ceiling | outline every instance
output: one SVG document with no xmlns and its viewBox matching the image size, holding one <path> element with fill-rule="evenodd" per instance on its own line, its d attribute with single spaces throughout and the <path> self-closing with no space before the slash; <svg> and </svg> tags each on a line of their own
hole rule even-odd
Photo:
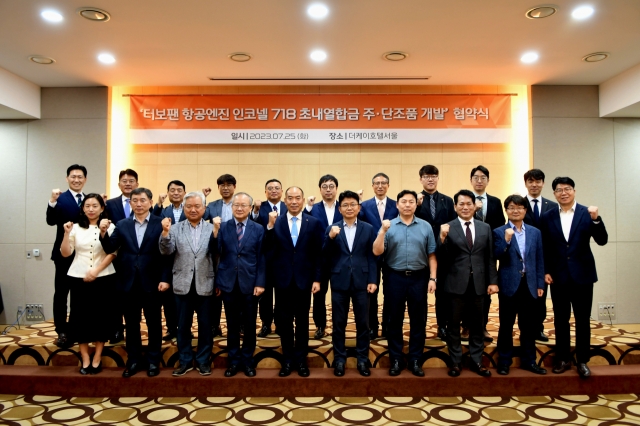
<svg viewBox="0 0 640 426">
<path fill-rule="evenodd" d="M 429 80 L 359 81 L 355 84 L 430 84 L 436 85 L 537 84 L 597 85 L 640 62 L 640 0 L 585 0 L 596 9 L 592 17 L 583 21 L 573 20 L 570 12 L 585 1 L 558 0 L 559 12 L 549 18 L 534 20 L 525 18 L 525 12 L 541 3 L 518 0 L 324 0 L 330 11 L 326 20 L 314 21 L 307 16 L 306 9 L 313 1 L 283 0 L 3 0 L 0 4 L 0 66 L 42 87 L 81 86 L 181 86 L 231 84 L 306 84 L 300 81 L 263 81 L 259 79 L 429 78 Z M 91 22 L 80 17 L 75 11 L 82 6 L 98 7 L 111 13 L 111 20 L 104 23 Z M 65 17 L 62 23 L 46 23 L 39 14 L 45 9 L 55 9 Z M 599 50 L 610 53 L 609 59 L 598 63 L 584 63 L 581 57 Z M 402 62 L 389 62 L 382 58 L 383 53 L 397 50 L 405 52 L 410 56 Z M 316 48 L 325 49 L 329 58 L 320 64 L 309 61 L 309 52 Z M 38 65 L 28 60 L 29 55 L 45 55 L 57 60 L 54 65 Z M 239 63 L 228 60 L 228 54 L 245 51 L 253 56 L 251 62 Z M 521 54 L 534 50 L 541 56 L 536 63 L 527 65 L 520 62 Z M 117 63 L 104 66 L 95 59 L 100 52 L 113 53 Z M 208 77 L 257 79 L 252 81 L 213 82 Z M 316 84 L 354 84 L 352 80 L 313 83 Z"/>
</svg>

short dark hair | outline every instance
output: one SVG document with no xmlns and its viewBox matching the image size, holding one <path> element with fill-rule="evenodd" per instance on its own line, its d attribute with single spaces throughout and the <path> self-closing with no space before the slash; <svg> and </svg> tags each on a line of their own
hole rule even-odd
<svg viewBox="0 0 640 426">
<path fill-rule="evenodd" d="M 439 171 L 437 167 L 433 165 L 425 165 L 419 169 L 419 176 L 421 177 L 424 175 L 439 175 Z"/>
<path fill-rule="evenodd" d="M 167 186 L 167 191 L 168 191 L 171 185 L 181 186 L 182 187 L 184 191 L 186 191 L 186 187 L 184 183 L 182 181 L 178 180 L 171 180 Z"/>
<path fill-rule="evenodd" d="M 335 183 L 336 187 L 338 187 L 338 181 L 336 177 L 332 175 L 328 174 L 326 175 L 325 175 L 320 178 L 318 186 L 321 187 L 323 183 L 327 182 L 332 181 Z"/>
<path fill-rule="evenodd" d="M 510 195 L 505 199 L 503 204 L 505 209 L 506 210 L 511 203 L 512 203 L 518 206 L 522 206 L 526 208 L 527 206 L 527 202 L 525 198 L 520 195 L 516 194 L 512 194 L 514 195 Z"/>
<path fill-rule="evenodd" d="M 274 178 L 267 180 L 267 182 L 265 184 L 265 190 L 266 188 L 269 183 L 276 182 L 282 187 L 282 183 L 277 179 L 275 178 Z"/>
<path fill-rule="evenodd" d="M 569 177 L 557 177 L 553 180 L 552 185 L 552 189 L 555 191 L 557 185 L 560 184 L 564 184 L 569 185 L 573 188 L 575 189 L 575 182 Z"/>
<path fill-rule="evenodd" d="M 386 179 L 388 184 L 390 181 L 389 176 L 384 173 L 380 172 L 376 174 L 375 174 L 372 179 L 372 185 L 375 178 L 380 177 L 382 177 Z"/>
<path fill-rule="evenodd" d="M 478 165 L 478 166 L 472 169 L 470 174 L 470 178 L 473 178 L 474 174 L 478 171 L 482 172 L 487 178 L 488 179 L 490 178 L 489 174 L 489 170 L 485 167 L 481 165 Z"/>
<path fill-rule="evenodd" d="M 85 179 L 87 176 L 87 171 L 86 167 L 78 164 L 73 164 L 67 168 L 67 177 L 70 175 L 71 171 L 76 170 L 80 170 L 83 172 Z"/>
<path fill-rule="evenodd" d="M 132 198 L 135 194 L 136 195 L 146 194 L 150 201 L 151 200 L 152 201 L 153 200 L 153 196 L 152 191 L 146 188 L 140 187 L 135 189 L 131 192 L 131 196 Z"/>
<path fill-rule="evenodd" d="M 524 175 L 524 181 L 526 182 L 531 179 L 532 180 L 541 180 L 544 182 L 545 178 L 545 174 L 539 169 L 532 169 L 527 171 Z"/>
<path fill-rule="evenodd" d="M 405 190 L 407 189 L 403 190 L 397 195 L 397 201 L 398 201 L 403 197 L 408 194 L 412 195 L 416 200 L 417 203 L 417 194 L 415 191 L 411 190 Z"/>
<path fill-rule="evenodd" d="M 85 202 L 90 199 L 97 199 L 99 203 L 103 210 L 98 219 L 98 224 L 101 219 L 107 218 L 106 206 L 103 198 L 100 194 L 94 193 L 90 193 L 85 196 L 81 203 L 80 208 L 80 213 L 78 219 L 78 225 L 83 228 L 88 229 L 89 227 L 89 219 L 84 212 Z M 71 169 L 76 170 L 77 169 Z"/>
<path fill-rule="evenodd" d="M 454 196 L 454 205 L 457 205 L 458 199 L 461 196 L 465 196 L 470 197 L 473 203 L 475 203 L 475 196 L 473 192 L 469 190 L 465 189 L 460 189 Z"/>
<path fill-rule="evenodd" d="M 119 172 L 119 180 L 125 175 L 133 176 L 136 180 L 137 183 L 138 179 L 138 173 L 131 169 L 126 169 Z"/>
<path fill-rule="evenodd" d="M 302 194 L 303 199 L 304 197 L 304 192 L 302 188 L 297 186 L 292 186 L 288 188 L 287 188 L 285 192 L 285 198 L 287 195 L 288 191 L 294 188 L 296 188 L 300 190 Z"/>
<path fill-rule="evenodd" d="M 224 174 L 217 178 L 217 185 L 219 186 L 225 184 L 230 184 L 236 186 L 237 182 L 235 177 L 229 174 Z"/>
<path fill-rule="evenodd" d="M 353 191 L 349 190 L 347 190 L 339 194 L 338 201 L 338 205 L 340 205 L 344 199 L 349 198 L 349 199 L 353 199 L 359 202 L 359 198 L 358 194 Z"/>
</svg>

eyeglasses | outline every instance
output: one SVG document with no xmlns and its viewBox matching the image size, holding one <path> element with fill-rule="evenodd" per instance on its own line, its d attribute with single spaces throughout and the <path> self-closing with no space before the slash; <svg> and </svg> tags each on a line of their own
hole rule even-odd
<svg viewBox="0 0 640 426">
<path fill-rule="evenodd" d="M 512 212 L 525 211 L 526 209 L 527 208 L 523 207 L 519 206 L 521 207 L 509 207 L 505 210 Z"/>
<path fill-rule="evenodd" d="M 413 199 L 410 200 L 402 199 L 397 203 L 405 205 L 410 204 L 408 205 L 416 204 L 416 201 Z"/>
<path fill-rule="evenodd" d="M 374 187 L 375 186 L 384 186 L 389 184 L 389 182 L 387 181 L 377 181 L 372 183 Z"/>
<path fill-rule="evenodd" d="M 82 180 L 86 177 L 83 175 L 70 175 L 67 177 L 73 180 L 78 179 Z"/>
<path fill-rule="evenodd" d="M 574 188 L 570 187 L 566 187 L 562 188 L 556 188 L 554 191 L 554 193 L 559 194 L 565 193 L 569 194 L 574 191 Z"/>
<path fill-rule="evenodd" d="M 249 208 L 251 206 L 248 204 L 237 204 L 235 203 L 231 205 L 236 209 L 240 208 L 245 209 L 245 208 Z"/>
<path fill-rule="evenodd" d="M 351 203 L 349 204 L 341 204 L 340 207 L 345 209 L 352 208 L 350 209 L 355 209 L 360 204 L 355 203 Z"/>
<path fill-rule="evenodd" d="M 334 185 L 322 185 L 321 188 L 323 190 L 331 190 L 336 189 L 336 186 Z"/>
<path fill-rule="evenodd" d="M 424 175 L 420 177 L 424 180 L 430 181 L 428 180 L 436 180 L 438 179 L 438 175 Z"/>
<path fill-rule="evenodd" d="M 269 191 L 278 191 L 282 189 L 280 186 L 274 186 L 276 187 L 270 186 L 266 188 L 268 192 Z"/>
<path fill-rule="evenodd" d="M 232 184 L 222 184 L 218 186 L 221 188 L 226 189 L 234 188 L 233 187 L 235 186 Z"/>
<path fill-rule="evenodd" d="M 128 179 L 124 179 L 120 180 L 120 183 L 125 184 L 133 184 L 137 181 L 135 179 L 131 179 L 127 180 Z"/>
<path fill-rule="evenodd" d="M 472 179 L 474 182 L 478 182 L 479 181 L 484 182 L 488 181 L 488 180 L 487 176 L 473 176 Z"/>
</svg>

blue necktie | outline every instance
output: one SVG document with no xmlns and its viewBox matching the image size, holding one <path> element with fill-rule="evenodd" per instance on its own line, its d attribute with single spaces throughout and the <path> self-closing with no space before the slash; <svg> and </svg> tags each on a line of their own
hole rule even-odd
<svg viewBox="0 0 640 426">
<path fill-rule="evenodd" d="M 275 204 L 273 207 L 273 211 L 278 212 L 278 210 Z"/>
<path fill-rule="evenodd" d="M 539 200 L 535 199 L 531 201 L 535 202 L 534 203 L 534 210 L 533 208 L 534 220 L 537 224 L 538 223 L 540 218 L 539 212 L 538 203 Z"/>
<path fill-rule="evenodd" d="M 298 229 L 296 223 L 298 218 L 296 217 L 292 217 L 292 224 L 291 233 L 292 241 L 295 248 L 297 242 L 298 236 Z"/>
<path fill-rule="evenodd" d="M 82 196 L 81 194 L 77 194 L 76 196 L 78 201 L 78 205 L 80 208 L 82 201 Z"/>
<path fill-rule="evenodd" d="M 130 203 L 130 199 L 125 199 L 125 204 L 124 208 L 125 218 L 129 218 L 131 213 Z"/>
</svg>

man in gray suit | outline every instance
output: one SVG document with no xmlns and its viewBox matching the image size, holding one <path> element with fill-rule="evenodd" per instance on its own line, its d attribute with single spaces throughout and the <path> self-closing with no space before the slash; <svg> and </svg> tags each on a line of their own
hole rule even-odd
<svg viewBox="0 0 640 426">
<path fill-rule="evenodd" d="M 173 270 L 173 289 L 175 294 L 178 317 L 178 330 L 177 337 L 180 365 L 173 373 L 174 376 L 182 376 L 193 369 L 194 355 L 191 346 L 191 329 L 194 311 L 198 314 L 198 349 L 195 357 L 196 367 L 201 375 L 211 375 L 210 355 L 213 347 L 213 336 L 211 331 L 210 304 L 214 291 L 214 260 L 211 254 L 214 242 L 212 224 L 203 220 L 205 211 L 204 194 L 200 192 L 189 192 L 184 199 L 184 210 L 187 220 L 172 226 L 170 217 L 162 220 L 163 231 L 159 240 L 160 252 L 164 255 L 174 255 Z"/>
<path fill-rule="evenodd" d="M 456 377 L 460 375 L 462 354 L 460 336 L 460 324 L 464 312 L 469 321 L 470 330 L 469 347 L 471 360 L 470 369 L 481 376 L 488 377 L 492 373 L 481 364 L 484 343 L 483 303 L 486 295 L 498 293 L 496 266 L 493 251 L 492 230 L 488 223 L 474 220 L 475 208 L 475 196 L 470 190 L 460 190 L 454 197 L 454 207 L 459 217 L 441 226 L 439 239 L 438 256 L 440 268 L 446 268 L 444 287 L 450 297 L 452 311 L 448 344 L 449 353 L 453 363 L 449 370 L 449 376 Z"/>
</svg>

